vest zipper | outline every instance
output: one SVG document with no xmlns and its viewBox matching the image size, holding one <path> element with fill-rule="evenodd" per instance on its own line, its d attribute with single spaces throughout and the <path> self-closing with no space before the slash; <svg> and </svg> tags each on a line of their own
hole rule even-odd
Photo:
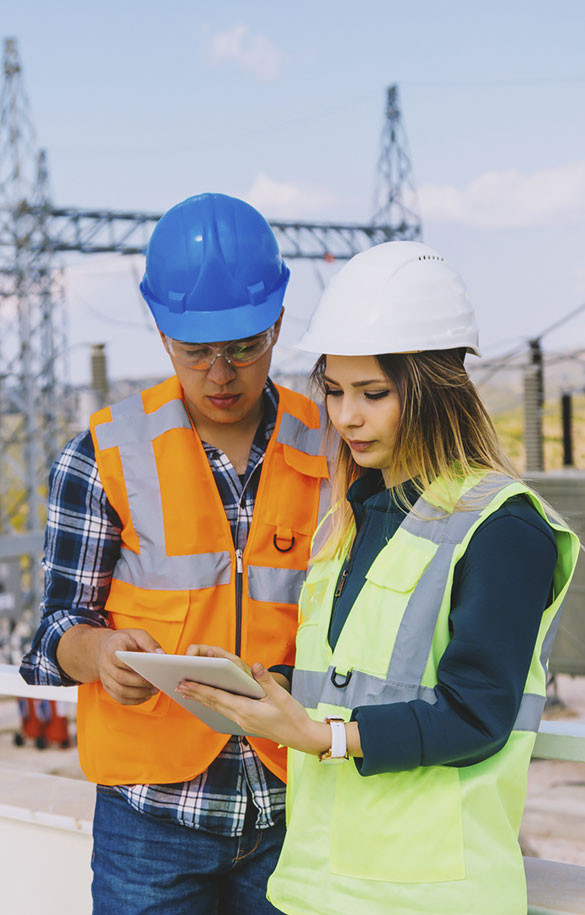
<svg viewBox="0 0 585 915">
<path fill-rule="evenodd" d="M 236 627 L 235 650 L 235 655 L 240 656 L 241 648 L 242 605 L 243 566 L 243 559 L 242 561 L 243 551 L 240 549 L 236 549 L 236 578 L 235 582 L 236 614 Z"/>
<path fill-rule="evenodd" d="M 240 656 L 241 648 L 242 604 L 243 574 L 243 548 L 235 548 L 236 562 L 236 579 L 235 583 L 236 611 L 236 625 L 235 648 L 235 654 Z M 241 501 L 246 489 L 257 470 L 263 465 L 265 453 L 260 456 L 260 457 L 242 488 L 239 499 L 238 514 L 236 522 L 236 528 L 233 537 L 235 546 L 238 542 L 239 536 Z M 248 541 L 253 521 L 253 517 L 248 529 L 245 547 Z"/>
<path fill-rule="evenodd" d="M 334 599 L 336 599 L 341 595 L 348 573 L 348 566 L 342 572 L 337 585 L 336 589 L 334 593 Z"/>
<path fill-rule="evenodd" d="M 330 627 L 333 618 L 333 614 L 338 599 L 341 595 L 349 574 L 352 569 L 356 554 L 365 530 L 365 524 L 362 524 L 352 545 L 349 556 L 347 557 L 345 565 L 339 577 L 337 585 L 333 596 L 332 605 Z"/>
</svg>

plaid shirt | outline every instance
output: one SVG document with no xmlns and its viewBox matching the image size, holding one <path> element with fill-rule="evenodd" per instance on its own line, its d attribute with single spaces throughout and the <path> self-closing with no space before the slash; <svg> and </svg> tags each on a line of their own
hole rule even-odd
<svg viewBox="0 0 585 915">
<path fill-rule="evenodd" d="M 44 563 L 45 591 L 41 611 L 41 621 L 30 650 L 22 660 L 21 673 L 29 684 L 68 685 L 75 683 L 60 668 L 56 659 L 57 645 L 64 632 L 76 624 L 107 627 L 105 605 L 113 573 L 120 551 L 121 520 L 108 501 L 98 474 L 93 443 L 89 432 L 83 432 L 69 443 L 51 471 Z M 171 784 L 121 786 L 117 788 L 136 810 L 183 824 L 232 837 L 241 834 L 250 796 L 257 811 L 256 826 L 261 829 L 274 825 L 284 812 L 284 784 L 265 768 L 245 738 L 232 737 L 224 749 L 205 772 L 188 782 Z M 231 528 L 236 548 L 244 548 L 247 539 L 265 450 L 275 425 L 279 394 L 269 379 L 264 390 L 264 415 L 253 441 L 248 466 L 242 482 L 223 451 L 203 443 Z"/>
</svg>

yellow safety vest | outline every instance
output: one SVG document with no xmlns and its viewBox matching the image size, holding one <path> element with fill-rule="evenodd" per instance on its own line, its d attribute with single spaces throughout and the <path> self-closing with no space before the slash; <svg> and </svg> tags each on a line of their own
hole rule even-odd
<svg viewBox="0 0 585 915">
<path fill-rule="evenodd" d="M 362 778 L 352 761 L 335 765 L 320 764 L 317 757 L 289 750 L 289 779 L 287 793 L 288 832 L 278 865 L 268 884 L 268 899 L 288 915 L 367 915 L 426 913 L 430 915 L 525 915 L 527 906 L 523 862 L 517 839 L 524 804 L 527 771 L 546 696 L 546 663 L 559 619 L 559 612 L 577 561 L 579 543 L 576 536 L 548 515 L 540 499 L 523 484 L 497 473 L 478 474 L 461 483 L 464 510 L 439 511 L 432 487 L 420 500 L 373 562 L 333 651 L 327 642 L 333 594 L 343 559 L 316 562 L 302 588 L 293 693 L 316 721 L 329 714 L 349 720 L 354 707 L 424 699 L 434 704 L 438 665 L 450 639 L 449 617 L 454 569 L 478 526 L 512 496 L 524 493 L 554 530 L 558 551 L 552 599 L 543 616 L 517 719 L 506 745 L 487 760 L 465 767 L 438 765 Z"/>
</svg>

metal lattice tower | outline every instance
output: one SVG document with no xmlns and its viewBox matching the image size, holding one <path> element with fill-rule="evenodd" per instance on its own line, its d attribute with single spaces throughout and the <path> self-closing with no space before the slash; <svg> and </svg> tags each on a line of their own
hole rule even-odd
<svg viewBox="0 0 585 915">
<path fill-rule="evenodd" d="M 10 242 L 0 247 L 0 558 L 19 555 L 29 557 L 23 564 L 23 605 L 33 607 L 38 604 L 40 576 L 38 572 L 40 547 L 45 518 L 45 495 L 49 468 L 62 448 L 65 429 L 65 344 L 64 298 L 48 231 L 50 200 L 46 155 L 37 147 L 15 39 L 7 39 L 4 46 L 3 85 L 0 97 L 0 233 Z"/>
<path fill-rule="evenodd" d="M 400 240 L 420 240 L 422 236 L 422 223 L 417 211 L 418 207 L 412 166 L 409 154 L 406 133 L 402 122 L 397 85 L 393 85 L 387 88 L 384 125 L 381 140 L 381 150 L 377 167 L 377 181 L 374 202 L 374 212 L 373 223 L 389 225 L 392 230 L 392 238 Z"/>
</svg>

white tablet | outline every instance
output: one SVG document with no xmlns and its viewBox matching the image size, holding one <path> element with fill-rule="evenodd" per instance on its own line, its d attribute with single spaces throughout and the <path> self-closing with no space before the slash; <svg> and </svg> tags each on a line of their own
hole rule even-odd
<svg viewBox="0 0 585 915">
<path fill-rule="evenodd" d="M 204 706 L 197 701 L 185 698 L 174 691 L 182 680 L 187 679 L 203 684 L 220 688 L 227 691 L 252 698 L 263 698 L 266 694 L 262 687 L 249 675 L 228 658 L 190 656 L 128 651 L 119 650 L 115 653 L 122 661 L 188 711 L 197 717 L 214 730 L 220 733 L 244 736 L 245 732 L 233 721 L 221 714 Z"/>
</svg>

